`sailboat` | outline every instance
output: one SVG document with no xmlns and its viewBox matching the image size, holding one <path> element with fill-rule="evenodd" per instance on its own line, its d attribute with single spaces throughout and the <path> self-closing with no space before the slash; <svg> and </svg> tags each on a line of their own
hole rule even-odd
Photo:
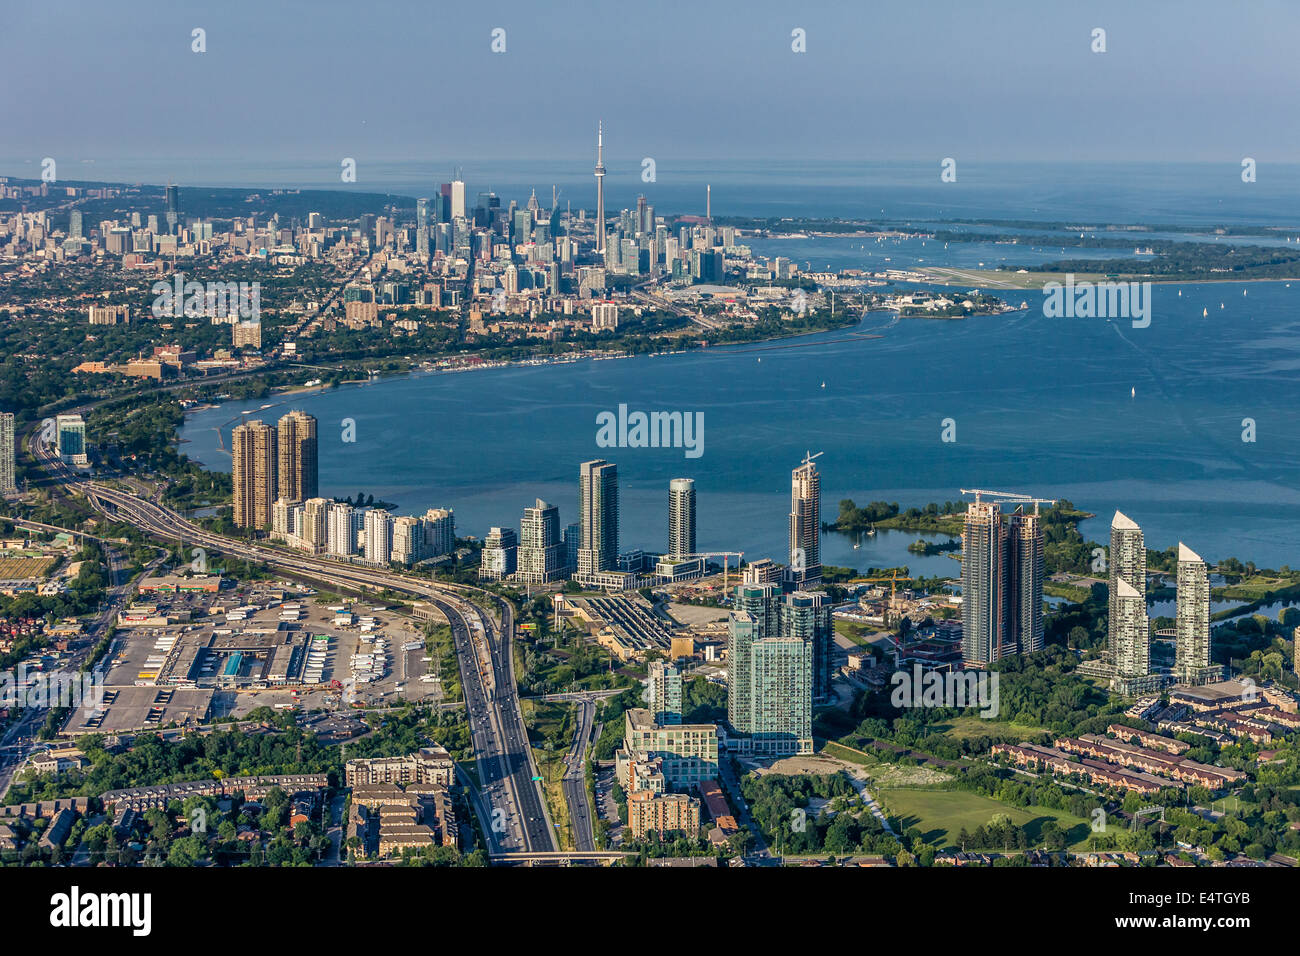
<svg viewBox="0 0 1300 956">
<path fill-rule="evenodd" d="M 1131 398 L 1135 398 L 1135 386 L 1131 388 Z"/>
<path fill-rule="evenodd" d="M 1182 295 L 1182 290 L 1179 290 L 1178 292 L 1178 296 L 1181 297 Z"/>
<path fill-rule="evenodd" d="M 820 387 L 825 390 L 826 384 L 823 380 Z"/>
<path fill-rule="evenodd" d="M 1203 317 L 1208 317 L 1208 308 L 1203 308 Z"/>
</svg>

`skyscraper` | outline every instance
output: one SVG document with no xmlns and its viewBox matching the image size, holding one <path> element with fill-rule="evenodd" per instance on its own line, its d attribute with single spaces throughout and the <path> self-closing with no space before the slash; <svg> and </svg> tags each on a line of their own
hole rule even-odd
<svg viewBox="0 0 1300 956">
<path fill-rule="evenodd" d="M 1044 641 L 1043 598 L 1045 543 L 1041 519 L 1037 513 L 1026 513 L 1020 505 L 1012 515 L 1004 515 L 998 502 L 982 501 L 979 492 L 968 507 L 963 532 L 962 579 L 962 613 L 963 661 L 968 665 L 982 667 L 1016 653 L 1032 653 L 1042 649 Z"/>
<path fill-rule="evenodd" d="M 481 562 L 478 575 L 481 580 L 504 580 L 517 571 L 518 538 L 513 529 L 493 527 L 485 537 L 481 555 Z"/>
<path fill-rule="evenodd" d="M 317 419 L 303 411 L 293 410 L 278 420 L 278 474 L 277 489 L 278 497 L 301 501 L 318 496 L 318 456 Z"/>
<path fill-rule="evenodd" d="M 1211 666 L 1211 644 L 1210 611 L 1211 595 L 1206 562 L 1198 555 L 1180 541 L 1178 548 L 1176 605 L 1176 640 L 1175 673 L 1181 680 L 1194 680 L 1199 676 L 1199 672 Z"/>
<path fill-rule="evenodd" d="M 617 466 L 604 460 L 593 460 L 580 464 L 580 498 L 579 502 L 580 534 L 578 553 L 578 572 L 584 574 L 616 569 L 619 543 L 619 515 Z"/>
<path fill-rule="evenodd" d="M 1008 567 L 1010 579 L 1008 589 L 1008 637 L 1018 646 L 1019 652 L 1027 654 L 1042 650 L 1044 644 L 1043 589 L 1045 558 L 1045 543 L 1042 525 L 1038 514 L 1025 513 L 1022 506 L 1010 518 L 1008 537 L 1010 551 Z"/>
<path fill-rule="evenodd" d="M 1149 655 L 1149 623 L 1146 611 L 1145 596 L 1121 576 L 1116 582 L 1114 598 L 1115 615 L 1110 622 L 1109 633 L 1110 643 L 1115 652 L 1116 673 L 1122 683 L 1127 680 L 1146 677 L 1150 674 Z"/>
<path fill-rule="evenodd" d="M 423 558 L 423 531 L 421 519 L 413 516 L 401 516 L 394 519 L 391 555 L 392 561 L 409 567 Z"/>
<path fill-rule="evenodd" d="M 1008 578 L 1007 559 L 1007 530 L 999 503 L 977 500 L 968 505 L 962 539 L 962 650 L 964 663 L 969 666 L 985 666 L 1003 657 L 1006 640 L 1006 611 Z"/>
<path fill-rule="evenodd" d="M 647 687 L 653 721 L 658 725 L 681 724 L 683 720 L 683 691 L 682 672 L 676 665 L 662 661 L 652 661 L 648 666 L 648 674 Z"/>
<path fill-rule="evenodd" d="M 234 523 L 237 527 L 263 529 L 270 525 L 276 488 L 277 454 L 276 430 L 256 418 L 232 429 L 232 471 Z"/>
<path fill-rule="evenodd" d="M 0 494 L 10 494 L 16 492 L 15 467 L 15 415 L 10 412 L 2 412 L 0 416 Z"/>
<path fill-rule="evenodd" d="M 450 214 L 452 219 L 465 218 L 466 214 L 466 194 L 465 183 L 460 180 L 454 180 L 450 185 Z"/>
<path fill-rule="evenodd" d="M 387 510 L 371 508 L 364 513 L 364 559 L 368 564 L 387 565 L 391 562 L 393 518 Z"/>
<path fill-rule="evenodd" d="M 821 582 L 822 567 L 820 557 L 820 477 L 813 460 L 817 455 L 808 454 L 801 465 L 792 471 L 790 526 L 791 579 L 798 588 L 814 587 Z"/>
<path fill-rule="evenodd" d="M 696 553 L 696 497 L 693 480 L 688 478 L 675 478 L 670 481 L 668 556 L 674 558 Z"/>
<path fill-rule="evenodd" d="M 326 549 L 328 542 L 328 511 L 331 501 L 318 497 L 310 497 L 304 503 L 304 512 L 302 538 L 305 543 L 311 546 L 313 550 L 322 551 Z"/>
<path fill-rule="evenodd" d="M 736 742 L 737 749 L 764 755 L 810 753 L 812 749 L 812 703 L 814 676 L 813 643 L 795 636 L 763 635 L 754 616 L 741 609 L 730 614 L 728 628 L 728 721 L 740 738 Z"/>
<path fill-rule="evenodd" d="M 558 508 L 538 498 L 533 507 L 525 508 L 521 522 L 518 553 L 517 580 L 527 584 L 545 584 L 563 576 L 566 556 L 561 534 Z"/>
<path fill-rule="evenodd" d="M 166 188 L 165 193 L 166 210 L 165 215 L 169 233 L 175 234 L 180 220 L 179 186 L 169 184 Z"/>
<path fill-rule="evenodd" d="M 833 636 L 830 611 L 824 592 L 798 591 L 785 595 L 780 605 L 780 637 L 795 638 L 806 642 L 811 650 L 810 694 L 813 700 L 823 701 L 831 695 Z"/>
<path fill-rule="evenodd" d="M 1116 511 L 1112 521 L 1109 554 L 1109 615 L 1112 622 L 1118 617 L 1118 581 L 1123 580 L 1145 600 L 1146 588 L 1146 554 L 1143 534 L 1139 526 L 1122 512 Z M 1111 626 L 1109 648 L 1118 663 L 1119 650 L 1114 643 L 1115 627 Z"/>
<path fill-rule="evenodd" d="M 597 159 L 594 173 L 597 186 L 597 201 L 595 225 L 596 252 L 602 255 L 605 251 L 605 214 L 603 180 L 606 174 L 606 170 L 603 161 L 603 120 L 598 125 L 598 146 Z"/>
<path fill-rule="evenodd" d="M 356 541 L 357 540 L 355 510 L 352 505 L 345 503 L 332 503 L 328 510 L 327 549 L 329 554 L 344 557 L 353 555 L 357 553 Z"/>
<path fill-rule="evenodd" d="M 426 510 L 423 520 L 424 540 L 424 552 L 427 557 L 438 557 L 450 554 L 455 550 L 455 522 L 453 509 L 431 509 Z"/>
</svg>

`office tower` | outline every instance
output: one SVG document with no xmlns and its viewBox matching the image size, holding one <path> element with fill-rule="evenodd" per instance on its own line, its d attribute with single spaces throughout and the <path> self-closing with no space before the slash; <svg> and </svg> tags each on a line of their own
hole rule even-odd
<svg viewBox="0 0 1300 956">
<path fill-rule="evenodd" d="M 814 681 L 813 643 L 794 636 L 762 635 L 754 616 L 738 609 L 730 615 L 728 626 L 728 721 L 740 738 L 736 749 L 769 756 L 812 752 L 812 689 Z"/>
<path fill-rule="evenodd" d="M 0 415 L 0 494 L 10 494 L 16 492 L 15 461 L 15 417 L 13 413 L 3 411 Z"/>
<path fill-rule="evenodd" d="M 1211 666 L 1211 639 L 1210 616 L 1211 594 L 1206 563 L 1200 556 L 1179 541 L 1178 553 L 1176 603 L 1176 639 L 1175 674 L 1182 680 L 1196 679 L 1198 672 Z"/>
<path fill-rule="evenodd" d="M 293 500 L 304 500 L 318 496 L 318 454 L 317 421 L 314 417 L 300 410 L 293 410 L 278 420 L 278 496 Z"/>
<path fill-rule="evenodd" d="M 791 580 L 799 588 L 811 588 L 820 584 L 822 569 L 820 558 L 820 476 L 812 460 L 818 456 L 809 454 L 792 473 L 790 525 Z"/>
<path fill-rule="evenodd" d="M 1122 679 L 1144 678 L 1150 673 L 1149 658 L 1149 625 L 1146 609 L 1145 596 L 1121 576 L 1115 583 L 1115 615 L 1111 620 L 1109 630 L 1109 642 L 1115 653 L 1116 675 Z"/>
<path fill-rule="evenodd" d="M 231 438 L 234 524 L 242 528 L 264 529 L 270 524 L 272 504 L 276 496 L 277 441 L 275 428 L 255 419 L 234 427 Z"/>
<path fill-rule="evenodd" d="M 463 220 L 466 216 L 466 194 L 465 183 L 460 180 L 454 180 L 450 185 L 450 215 L 453 220 L 459 218 Z"/>
<path fill-rule="evenodd" d="M 597 200 L 595 226 L 595 237 L 596 241 L 595 252 L 602 255 L 605 251 L 605 213 L 603 180 L 606 174 L 606 170 L 603 161 L 603 120 L 598 125 L 598 148 L 597 159 L 594 174 L 596 178 L 597 190 Z"/>
<path fill-rule="evenodd" d="M 566 555 L 561 536 L 558 508 L 538 498 L 532 507 L 524 509 L 520 530 L 518 556 L 517 578 L 522 584 L 543 584 L 559 579 L 564 573 Z"/>
<path fill-rule="evenodd" d="M 304 512 L 304 522 L 301 536 L 305 544 L 318 551 L 326 549 L 328 539 L 328 509 L 331 501 L 318 497 L 312 497 L 303 502 Z"/>
<path fill-rule="evenodd" d="M 422 524 L 419 518 L 411 516 L 396 517 L 393 523 L 393 531 L 391 560 L 408 567 L 422 559 L 423 533 Z"/>
<path fill-rule="evenodd" d="M 1010 551 L 1008 566 L 1009 575 L 1008 594 L 1008 640 L 1016 645 L 1022 654 L 1034 653 L 1044 648 L 1043 591 L 1045 560 L 1045 542 L 1043 529 L 1039 514 L 1025 514 L 1022 507 L 1010 516 L 1008 535 Z"/>
<path fill-rule="evenodd" d="M 678 558 L 696 553 L 696 497 L 693 480 L 688 478 L 675 478 L 670 481 L 669 504 L 669 524 L 668 557 Z"/>
<path fill-rule="evenodd" d="M 83 215 L 81 211 L 77 209 L 73 209 L 70 214 L 69 234 L 69 238 L 80 240 L 84 238 Z"/>
<path fill-rule="evenodd" d="M 779 606 L 779 632 L 781 637 L 801 640 L 809 644 L 811 651 L 811 697 L 818 701 L 827 699 L 831 693 L 833 636 L 830 609 L 823 592 L 796 591 L 785 595 Z"/>
<path fill-rule="evenodd" d="M 61 414 L 56 417 L 56 445 L 59 459 L 66 464 L 83 465 L 88 462 L 85 422 L 79 414 Z"/>
<path fill-rule="evenodd" d="M 617 466 L 604 460 L 593 460 L 580 464 L 580 540 L 577 557 L 579 573 L 586 574 L 616 569 L 619 548 L 619 515 Z"/>
<path fill-rule="evenodd" d="M 355 509 L 348 503 L 331 503 L 328 514 L 327 541 L 327 550 L 329 554 L 341 557 L 351 556 L 357 554 Z"/>
<path fill-rule="evenodd" d="M 1117 583 L 1121 580 L 1126 581 L 1144 600 L 1146 592 L 1146 553 L 1143 534 L 1138 524 L 1117 510 L 1112 520 L 1109 554 L 1109 615 L 1111 620 L 1116 619 L 1118 610 L 1118 592 Z M 1119 652 L 1112 639 L 1109 645 L 1110 652 L 1116 656 Z M 1112 625 L 1109 632 L 1113 636 L 1116 632 Z"/>
<path fill-rule="evenodd" d="M 169 184 L 166 188 L 165 193 L 166 209 L 165 216 L 169 234 L 175 234 L 180 220 L 179 187 Z"/>
<path fill-rule="evenodd" d="M 659 725 L 681 724 L 683 720 L 683 679 L 681 670 L 675 665 L 661 661 L 652 661 L 648 666 L 647 688 L 653 722 Z"/>
<path fill-rule="evenodd" d="M 481 580 L 504 580 L 517 571 L 518 538 L 513 529 L 493 527 L 485 538 L 481 556 L 481 561 L 478 575 Z"/>
<path fill-rule="evenodd" d="M 367 563 L 382 565 L 387 565 L 391 562 L 392 544 L 392 516 L 385 510 L 371 508 L 364 513 L 364 533 L 365 539 L 364 558 Z"/>
<path fill-rule="evenodd" d="M 968 505 L 963 532 L 962 583 L 962 649 L 964 663 L 969 666 L 985 666 L 1002 658 L 1007 640 L 1005 631 L 1008 576 L 1007 559 L 1007 529 L 998 503 L 977 500 Z"/>
<path fill-rule="evenodd" d="M 423 519 L 424 541 L 424 555 L 430 558 L 451 554 L 455 549 L 455 525 L 454 514 L 451 509 L 438 509 L 432 508 L 426 511 Z"/>
</svg>

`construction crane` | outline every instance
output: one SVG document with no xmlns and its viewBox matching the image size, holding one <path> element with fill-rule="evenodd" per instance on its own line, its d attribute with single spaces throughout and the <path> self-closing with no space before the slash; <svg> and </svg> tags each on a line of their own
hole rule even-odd
<svg viewBox="0 0 1300 956">
<path fill-rule="evenodd" d="M 1044 499 L 1018 493 L 1012 493 L 975 489 L 961 489 L 961 495 L 974 495 L 976 504 L 980 503 L 982 497 L 992 498 L 1016 504 L 1027 504 L 1032 503 L 1034 507 L 1034 515 L 1038 514 L 1040 504 L 1053 505 L 1057 503 L 1057 499 Z"/>
<path fill-rule="evenodd" d="M 743 552 L 700 552 L 678 555 L 666 555 L 665 557 L 675 559 L 707 558 L 722 557 L 724 564 L 724 594 L 727 590 L 729 579 L 729 557 L 736 556 L 738 571 L 743 557 Z"/>
</svg>

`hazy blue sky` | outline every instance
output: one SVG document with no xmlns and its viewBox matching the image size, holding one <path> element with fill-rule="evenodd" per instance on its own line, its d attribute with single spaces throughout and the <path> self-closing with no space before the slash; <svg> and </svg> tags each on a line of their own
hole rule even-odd
<svg viewBox="0 0 1300 956">
<path fill-rule="evenodd" d="M 1300 4 L 1288 2 L 973 2 L 676 2 L 402 2 L 398 0 L 48 0 L 6 4 L 0 50 L 5 76 L 0 109 L 0 160 L 47 156 L 103 160 L 205 156 L 264 160 L 437 160 L 590 158 L 594 120 L 604 117 L 615 156 L 679 158 L 962 159 L 971 162 L 1034 159 L 1163 160 L 1292 162 L 1300 157 L 1300 131 L 1292 106 L 1300 81 Z M 1106 28 L 1108 53 L 1090 52 L 1092 28 Z M 207 53 L 190 52 L 193 27 L 207 30 Z M 807 53 L 791 52 L 791 29 L 807 30 Z M 490 52 L 490 31 L 505 28 L 507 52 Z"/>
</svg>

